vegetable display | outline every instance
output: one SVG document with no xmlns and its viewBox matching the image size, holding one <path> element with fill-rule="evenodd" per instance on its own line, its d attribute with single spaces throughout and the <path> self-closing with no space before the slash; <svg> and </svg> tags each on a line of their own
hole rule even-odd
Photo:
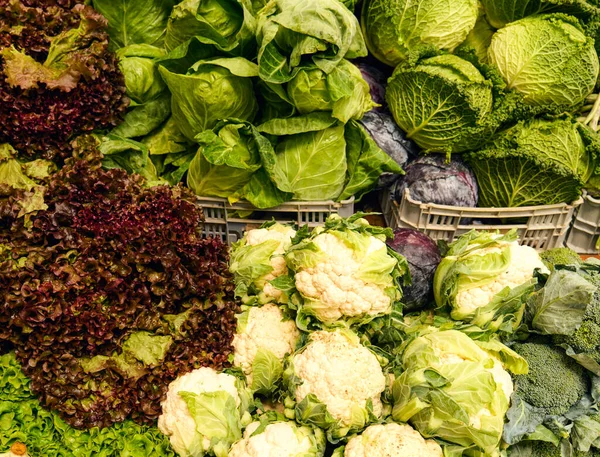
<svg viewBox="0 0 600 457">
<path fill-rule="evenodd" d="M 600 260 L 582 258 L 566 246 L 539 252 L 534 249 L 564 235 L 549 212 L 564 204 L 563 228 L 584 193 L 600 193 L 600 3 L 596 0 L 0 0 L 0 457 L 600 457 Z M 411 227 L 382 227 L 378 206 L 386 218 Z M 514 223 L 491 233 L 495 219 Z M 509 215 L 533 213 L 528 223 Z"/>
</svg>

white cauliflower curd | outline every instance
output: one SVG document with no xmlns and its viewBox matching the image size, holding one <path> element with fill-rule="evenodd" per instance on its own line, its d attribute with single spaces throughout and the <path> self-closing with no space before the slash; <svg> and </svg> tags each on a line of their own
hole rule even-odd
<svg viewBox="0 0 600 457">
<path fill-rule="evenodd" d="M 516 230 L 512 230 L 503 236 L 497 233 L 471 231 L 451 243 L 445 256 L 437 267 L 434 278 L 434 292 L 436 304 L 440 308 L 447 307 L 453 320 L 469 322 L 482 328 L 493 330 L 511 327 L 516 329 L 521 321 L 526 300 L 534 290 L 536 282 L 534 275 L 536 269 L 548 273 L 547 269 L 537 252 L 532 247 L 519 245 Z"/>
<path fill-rule="evenodd" d="M 363 236 L 365 240 L 360 240 L 366 249 L 354 249 L 338 235 L 326 232 L 315 237 L 312 241 L 322 253 L 322 260 L 311 266 L 302 267 L 296 272 L 295 279 L 296 288 L 304 297 L 306 305 L 317 318 L 324 322 L 333 322 L 342 318 L 366 315 L 374 316 L 391 313 L 392 298 L 385 288 L 393 287 L 391 273 L 397 261 L 387 254 L 386 244 L 376 237 L 364 234 L 355 236 Z M 369 273 L 376 268 L 381 270 L 384 281 L 374 280 Z M 375 257 L 379 262 L 370 263 Z"/>
<path fill-rule="evenodd" d="M 536 250 L 531 247 L 519 245 L 517 241 L 513 242 L 503 244 L 499 247 L 493 247 L 476 251 L 471 255 L 476 256 L 483 256 L 490 253 L 500 253 L 502 248 L 508 246 L 510 250 L 510 264 L 506 267 L 502 273 L 497 276 L 490 282 L 474 288 L 467 288 L 458 292 L 456 296 L 457 305 L 461 308 L 461 312 L 466 314 L 475 312 L 479 308 L 485 306 L 491 302 L 495 295 L 506 287 L 513 288 L 521 285 L 532 279 L 534 271 L 537 268 L 546 273 L 550 273 L 542 261 Z"/>
<path fill-rule="evenodd" d="M 260 426 L 260 422 L 253 422 L 245 430 L 243 439 L 234 444 L 227 457 L 322 457 L 325 445 L 324 438 L 322 432 L 318 435 L 310 428 L 300 426 L 293 422 L 275 422 L 267 425 L 261 433 L 254 434 Z"/>
<path fill-rule="evenodd" d="M 404 424 L 390 423 L 382 425 L 373 425 L 364 430 L 362 434 L 350 439 L 344 450 L 343 457 L 442 457 L 443 453 L 441 447 L 434 440 L 426 440 L 415 430 L 411 426 Z"/>
<path fill-rule="evenodd" d="M 247 378 L 250 385 L 252 384 L 253 370 L 253 364 L 259 350 L 268 351 L 281 362 L 287 354 L 291 354 L 295 349 L 300 333 L 293 320 L 285 320 L 282 312 L 279 306 L 272 304 L 267 304 L 261 307 L 252 307 L 242 313 L 238 318 L 238 329 L 233 341 L 234 351 L 234 365 L 241 368 Z"/>
<path fill-rule="evenodd" d="M 172 447 L 180 456 L 190 456 L 195 455 L 195 451 L 205 451 L 211 448 L 210 436 L 202 436 L 197 432 L 196 421 L 192 416 L 185 401 L 179 393 L 188 392 L 196 394 L 223 391 L 230 395 L 235 400 L 235 404 L 239 409 L 241 402 L 235 377 L 224 373 L 217 373 L 213 368 L 199 368 L 176 379 L 169 386 L 166 399 L 162 403 L 162 413 L 158 419 L 158 427 L 163 434 L 169 436 Z"/>
<path fill-rule="evenodd" d="M 247 231 L 242 239 L 232 246 L 230 267 L 230 271 L 234 274 L 237 295 L 241 297 L 245 303 L 252 304 L 256 302 L 260 304 L 272 302 L 285 301 L 281 290 L 274 287 L 268 282 L 288 273 L 284 254 L 291 245 L 291 241 L 296 232 L 292 227 L 275 223 L 262 228 Z"/>
<path fill-rule="evenodd" d="M 360 344 L 357 337 L 349 332 L 337 331 L 317 331 L 311 335 L 309 344 L 300 352 L 295 354 L 292 360 L 294 373 L 302 383 L 295 388 L 295 399 L 298 404 L 311 393 L 327 408 L 331 416 L 343 426 L 352 426 L 355 419 L 352 414 L 358 410 L 365 412 L 369 399 L 372 403 L 373 413 L 377 416 L 381 415 L 383 406 L 381 400 L 381 395 L 386 385 L 386 380 L 376 356 L 365 347 Z"/>
</svg>

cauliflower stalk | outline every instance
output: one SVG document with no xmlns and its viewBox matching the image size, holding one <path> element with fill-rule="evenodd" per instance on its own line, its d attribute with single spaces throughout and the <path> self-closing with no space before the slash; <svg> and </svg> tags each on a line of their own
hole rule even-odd
<svg viewBox="0 0 600 457">
<path fill-rule="evenodd" d="M 242 426 L 250 421 L 249 407 L 252 397 L 242 381 L 231 375 L 217 372 L 211 368 L 199 368 L 176 379 L 169 386 L 166 398 L 162 404 L 162 412 L 158 420 L 158 426 L 161 432 L 169 437 L 173 448 L 181 457 L 202 457 L 211 453 L 218 457 L 225 457 L 233 443 L 241 438 Z"/>
<path fill-rule="evenodd" d="M 281 378 L 283 371 L 283 361 L 286 355 L 293 353 L 299 341 L 300 334 L 294 320 L 286 320 L 281 308 L 273 304 L 267 304 L 261 307 L 250 307 L 242 312 L 238 317 L 237 332 L 233 340 L 234 352 L 234 365 L 242 369 L 252 390 L 264 394 L 272 393 Z"/>
<path fill-rule="evenodd" d="M 246 428 L 243 438 L 233 445 L 228 455 L 230 457 L 323 457 L 326 443 L 325 435 L 321 430 L 306 426 L 302 426 L 286 420 L 277 414 L 259 422 L 253 422 Z"/>
<path fill-rule="evenodd" d="M 386 424 L 371 425 L 366 429 L 361 434 L 350 439 L 345 447 L 337 448 L 333 457 L 395 457 L 399 456 L 406 457 L 443 457 L 443 452 L 439 444 L 432 440 L 426 440 L 415 430 L 407 424 L 390 423 Z"/>
<path fill-rule="evenodd" d="M 291 246 L 292 238 L 296 235 L 296 231 L 291 227 L 274 222 L 264 223 L 261 228 L 248 231 L 240 241 L 232 245 L 231 253 L 230 270 L 234 275 L 234 279 L 236 286 L 236 294 L 246 304 L 263 304 L 271 302 L 285 303 L 287 298 L 281 289 L 274 287 L 270 282 L 288 272 L 284 255 L 285 251 Z"/>
<path fill-rule="evenodd" d="M 348 432 L 358 430 L 381 417 L 383 408 L 381 397 L 386 385 L 386 380 L 377 357 L 367 348 L 360 344 L 358 336 L 346 329 L 338 329 L 330 331 L 318 331 L 311 334 L 307 345 L 289 358 L 288 365 L 284 373 L 284 381 L 289 390 L 291 398 L 286 401 L 286 408 L 296 407 L 293 412 L 288 410 L 288 417 L 295 417 L 298 422 L 327 429 L 329 436 L 335 439 L 345 436 Z"/>
<path fill-rule="evenodd" d="M 462 236 L 451 244 L 447 253 L 436 270 L 434 281 L 434 292 L 436 304 L 440 308 L 448 308 L 452 319 L 469 322 L 480 327 L 495 331 L 502 330 L 510 333 L 522 320 L 526 300 L 533 291 L 537 281 L 534 275 L 536 268 L 547 274 L 548 270 L 535 250 L 531 247 L 518 245 L 516 230 L 512 230 L 505 235 L 483 232 L 472 231 Z"/>
<path fill-rule="evenodd" d="M 393 305 L 401 299 L 400 278 L 408 272 L 406 260 L 387 247 L 385 243 L 386 236 L 391 236 L 390 230 L 371 226 L 359 214 L 347 219 L 343 219 L 336 215 L 329 217 L 324 227 L 316 229 L 292 247 L 285 256 L 288 267 L 294 272 L 294 287 L 297 292 L 298 324 L 303 330 L 307 329 L 313 317 L 327 325 L 342 319 L 350 321 L 363 323 L 391 312 Z"/>
<path fill-rule="evenodd" d="M 392 393 L 394 404 L 392 415 L 395 421 L 409 422 L 426 437 L 436 437 L 459 446 L 476 450 L 485 456 L 499 455 L 499 447 L 503 430 L 505 416 L 513 390 L 511 375 L 504 368 L 500 359 L 516 374 L 527 373 L 527 363 L 516 353 L 496 340 L 480 343 L 472 340 L 462 332 L 455 330 L 438 330 L 430 328 L 429 332 L 417 336 L 406 347 L 402 355 L 402 367 L 404 371 L 393 384 Z"/>
</svg>

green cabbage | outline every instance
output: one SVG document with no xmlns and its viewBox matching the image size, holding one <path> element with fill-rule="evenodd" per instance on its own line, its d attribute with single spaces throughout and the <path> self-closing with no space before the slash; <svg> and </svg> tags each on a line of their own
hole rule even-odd
<svg viewBox="0 0 600 457">
<path fill-rule="evenodd" d="M 451 51 L 463 42 L 475 25 L 478 15 L 478 0 L 365 0 L 363 4 L 361 21 L 365 38 L 370 51 L 378 60 L 393 67 L 408 59 L 410 53 L 428 45 L 440 49 Z"/>
<path fill-rule="evenodd" d="M 347 169 L 346 148 L 343 125 L 338 125 L 323 130 L 292 135 L 282 138 L 276 146 L 277 166 L 283 173 L 289 182 L 289 191 L 293 193 L 295 200 L 328 200 L 337 199 L 344 187 Z"/>
<path fill-rule="evenodd" d="M 367 52 L 358 21 L 354 15 L 339 0 L 274 0 L 259 14 L 257 36 L 259 46 L 258 61 L 260 78 L 267 82 L 279 84 L 290 81 L 304 65 L 304 61 L 308 58 L 320 69 L 327 74 L 331 73 L 344 58 L 352 59 L 366 56 Z"/>
<path fill-rule="evenodd" d="M 490 132 L 484 122 L 491 112 L 493 103 L 492 86 L 471 63 L 452 55 L 441 55 L 424 60 L 416 67 L 402 64 L 397 67 L 389 82 L 386 93 L 386 100 L 397 124 L 407 133 L 407 137 L 413 140 L 423 149 L 430 152 L 461 152 L 478 147 Z"/>
<path fill-rule="evenodd" d="M 242 120 L 252 121 L 258 109 L 251 78 L 257 76 L 258 72 L 256 65 L 243 58 L 214 58 L 196 62 L 189 70 L 187 74 L 179 74 L 170 71 L 162 65 L 159 70 L 172 94 L 172 113 L 179 129 L 192 142 L 196 135 L 214 127 L 219 120 L 232 117 Z"/>
<path fill-rule="evenodd" d="M 171 101 L 169 92 L 158 70 L 158 60 L 164 56 L 165 50 L 146 44 L 140 45 L 130 45 L 118 50 L 119 66 L 125 78 L 127 96 L 131 99 L 130 109 L 124 117 L 124 122 L 110 133 L 126 138 L 133 138 L 146 135 L 160 126 L 169 116 L 171 112 Z"/>
<path fill-rule="evenodd" d="M 600 157 L 600 142 L 593 132 L 581 124 L 568 119 L 547 120 L 534 119 L 519 124 L 497 135 L 491 144 L 484 149 L 473 153 L 467 154 L 465 158 L 475 173 L 479 187 L 479 205 L 486 207 L 510 207 L 544 205 L 559 203 L 570 203 L 578 198 L 584 185 L 595 171 L 597 158 Z"/>
<path fill-rule="evenodd" d="M 531 15 L 537 14 L 543 11 L 542 0 L 481 0 L 489 23 L 495 28 L 499 29 L 510 23 Z"/>
<path fill-rule="evenodd" d="M 409 422 L 426 438 L 437 438 L 461 447 L 469 453 L 455 455 L 498 455 L 504 423 L 504 417 L 509 405 L 508 390 L 512 391 L 512 380 L 495 355 L 502 354 L 511 361 L 510 365 L 515 373 L 526 373 L 527 363 L 507 347 L 498 342 L 490 345 L 493 350 L 488 352 L 485 343 L 483 348 L 463 333 L 456 330 L 439 331 L 431 328 L 415 337 L 406 347 L 402 355 L 403 372 L 393 385 L 392 392 L 394 404 L 392 415 L 395 421 Z"/>
<path fill-rule="evenodd" d="M 560 105 L 576 105 L 582 102 L 593 90 L 599 74 L 599 62 L 594 46 L 594 40 L 586 37 L 578 20 L 561 14 L 528 17 L 512 23 L 500 30 L 493 36 L 488 52 L 489 59 L 499 70 L 509 89 L 513 89 L 523 95 L 525 103 L 537 106 Z"/>
<path fill-rule="evenodd" d="M 262 166 L 259 147 L 270 147 L 270 143 L 259 134 L 253 126 L 242 121 L 230 120 L 221 122 L 212 130 L 206 130 L 196 136 L 196 142 L 200 145 L 196 154 L 190 165 L 187 180 L 188 186 L 198 195 L 202 196 L 227 198 L 245 186 L 250 180 L 255 172 Z"/>
<path fill-rule="evenodd" d="M 485 15 L 481 15 L 477 21 L 474 28 L 469 34 L 460 48 L 467 46 L 475 50 L 475 54 L 481 63 L 488 63 L 488 49 L 491 42 L 492 38 L 496 31 L 487 20 Z"/>
<path fill-rule="evenodd" d="M 166 27 L 165 47 L 170 51 L 194 38 L 205 45 L 223 53 L 240 56 L 250 55 L 257 48 L 254 35 L 255 29 L 255 21 L 244 1 L 232 0 L 184 0 L 173 8 Z"/>
<path fill-rule="evenodd" d="M 93 0 L 93 5 L 108 21 L 108 31 L 110 38 L 110 46 L 115 49 L 135 44 L 147 44 L 155 46 L 163 46 L 168 17 L 176 1 L 172 0 L 146 0 L 142 1 L 136 0 Z"/>
<path fill-rule="evenodd" d="M 331 73 L 327 74 L 314 65 L 299 71 L 295 77 L 290 81 L 287 87 L 287 93 L 290 99 L 294 104 L 300 114 L 306 114 L 315 111 L 331 111 L 333 117 L 345 123 L 352 119 L 360 119 L 364 114 L 372 109 L 375 105 L 371 99 L 369 85 L 363 78 L 361 72 L 355 65 L 344 59 Z"/>
</svg>

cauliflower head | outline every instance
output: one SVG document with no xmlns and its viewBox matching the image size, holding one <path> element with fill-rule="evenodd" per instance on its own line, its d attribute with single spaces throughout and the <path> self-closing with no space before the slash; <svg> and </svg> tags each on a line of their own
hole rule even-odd
<svg viewBox="0 0 600 457">
<path fill-rule="evenodd" d="M 500 353 L 507 364 L 516 373 L 526 372 L 527 364 L 519 355 L 496 340 L 477 343 L 458 330 L 431 330 L 427 333 L 416 337 L 406 348 L 402 356 L 403 373 L 393 382 L 392 395 L 394 400 L 393 419 L 402 422 L 409 421 L 419 432 L 462 446 L 473 446 L 487 455 L 493 455 L 498 449 L 504 425 L 504 418 L 514 389 L 511 376 L 497 357 Z M 452 402 L 455 406 L 449 417 L 447 408 Z"/>
<path fill-rule="evenodd" d="M 300 333 L 294 320 L 286 320 L 280 307 L 274 304 L 266 304 L 261 307 L 251 307 L 238 316 L 238 329 L 233 341 L 234 351 L 234 365 L 241 368 L 246 376 L 249 385 L 255 390 L 271 390 L 280 378 L 283 370 L 282 362 L 286 355 L 293 353 L 300 337 Z M 254 376 L 255 370 L 257 374 L 256 380 Z"/>
<path fill-rule="evenodd" d="M 286 371 L 287 379 L 294 379 L 293 393 L 300 410 L 310 409 L 310 404 L 319 403 L 324 405 L 332 420 L 330 424 L 316 424 L 324 428 L 339 426 L 347 428 L 359 429 L 365 426 L 373 416 L 381 417 L 383 407 L 381 397 L 386 385 L 386 380 L 377 357 L 359 342 L 358 337 L 351 332 L 338 329 L 334 331 L 317 331 L 310 335 L 310 340 L 303 350 L 298 352 L 291 357 L 290 366 Z"/>
<path fill-rule="evenodd" d="M 246 402 L 240 391 L 239 382 L 234 376 L 217 372 L 213 369 L 203 367 L 179 377 L 170 384 L 166 398 L 162 404 L 162 413 L 158 419 L 158 427 L 163 434 L 169 436 L 172 447 L 181 457 L 202 456 L 214 447 L 210 440 L 216 437 L 222 438 L 222 433 L 217 429 L 213 435 L 209 427 L 204 427 L 205 434 L 198 432 L 198 422 L 202 421 L 203 412 L 208 412 L 212 408 L 219 408 L 225 411 L 225 415 L 230 414 L 236 417 L 235 423 L 239 424 L 239 430 L 228 430 L 230 442 L 223 445 L 228 448 L 231 443 L 241 436 L 241 417 Z"/>
<path fill-rule="evenodd" d="M 272 302 L 283 302 L 287 300 L 282 291 L 274 287 L 270 282 L 280 276 L 286 275 L 288 271 L 284 254 L 291 244 L 296 232 L 292 227 L 276 223 L 267 223 L 263 227 L 246 232 L 243 238 L 232 246 L 230 266 L 230 270 L 234 275 L 234 279 L 236 286 L 236 293 L 246 304 L 262 304 Z"/>
<path fill-rule="evenodd" d="M 300 426 L 293 422 L 280 421 L 268 424 L 262 431 L 258 430 L 261 426 L 261 422 L 253 422 L 245 430 L 243 439 L 234 444 L 227 457 L 322 457 L 325 449 L 325 438 L 322 432 L 305 426 Z"/>
<path fill-rule="evenodd" d="M 343 456 L 348 457 L 442 457 L 443 453 L 441 447 L 434 440 L 426 440 L 415 430 L 407 424 L 389 423 L 390 424 L 372 425 L 365 429 L 362 434 L 354 437 L 347 442 Z"/>
<path fill-rule="evenodd" d="M 303 298 L 303 312 L 313 315 L 323 323 L 331 323 L 344 318 L 376 317 L 390 313 L 398 292 L 391 274 L 397 266 L 397 260 L 388 254 L 387 247 L 384 241 L 367 233 L 358 233 L 339 231 L 329 231 L 317 235 L 306 244 L 305 249 L 293 249 L 286 256 L 287 262 L 295 267 L 295 287 Z"/>
<path fill-rule="evenodd" d="M 483 328 L 488 327 L 498 329 L 504 323 L 510 321 L 515 328 L 521 321 L 526 300 L 533 291 L 536 280 L 533 275 L 536 269 L 548 273 L 547 269 L 537 252 L 532 247 L 519 245 L 516 232 L 512 231 L 505 235 L 501 235 L 485 232 L 472 231 L 464 235 L 451 244 L 448 252 L 436 270 L 434 281 L 434 293 L 438 307 L 449 307 L 452 319 L 470 322 Z"/>
</svg>

